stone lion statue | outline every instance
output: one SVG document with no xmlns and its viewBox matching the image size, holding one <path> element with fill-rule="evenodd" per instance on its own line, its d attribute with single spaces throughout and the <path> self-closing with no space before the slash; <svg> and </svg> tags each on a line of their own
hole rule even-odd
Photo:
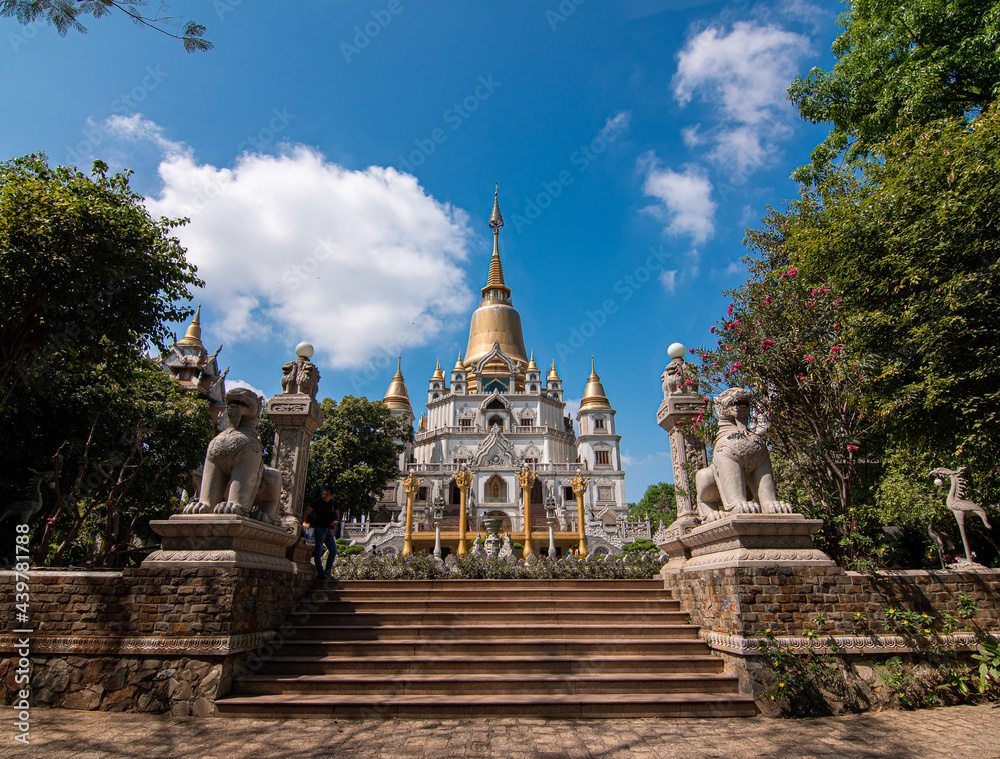
<svg viewBox="0 0 1000 759">
<path fill-rule="evenodd" d="M 719 423 L 719 431 L 714 444 L 713 461 L 709 466 L 699 470 L 695 477 L 698 516 L 704 521 L 712 521 L 732 513 L 793 513 L 793 506 L 778 500 L 768 449 L 763 439 L 747 427 L 750 414 L 750 393 L 742 388 L 729 388 L 715 399 L 715 413 Z"/>
<path fill-rule="evenodd" d="M 683 394 L 696 394 L 699 390 L 699 380 L 696 370 L 680 357 L 668 363 L 661 377 L 661 386 L 665 399 L 672 395 Z M 688 379 L 690 384 L 684 385 Z"/>
<path fill-rule="evenodd" d="M 209 443 L 203 467 L 199 496 L 184 507 L 183 512 L 188 514 L 205 513 L 235 514 L 254 518 L 273 524 L 278 522 L 279 497 L 281 490 L 280 471 L 262 465 L 262 445 L 256 430 L 256 423 L 260 413 L 262 399 L 246 388 L 235 388 L 226 393 L 226 409 L 224 413 L 227 427 Z"/>
</svg>

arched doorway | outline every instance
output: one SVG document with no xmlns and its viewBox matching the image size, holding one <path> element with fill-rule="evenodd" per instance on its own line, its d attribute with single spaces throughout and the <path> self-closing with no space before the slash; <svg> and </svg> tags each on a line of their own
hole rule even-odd
<svg viewBox="0 0 1000 759">
<path fill-rule="evenodd" d="M 512 532 L 512 525 L 510 517 L 505 513 L 501 511 L 488 511 L 484 517 L 484 522 L 493 519 L 502 519 L 501 532 L 508 533 Z"/>
</svg>

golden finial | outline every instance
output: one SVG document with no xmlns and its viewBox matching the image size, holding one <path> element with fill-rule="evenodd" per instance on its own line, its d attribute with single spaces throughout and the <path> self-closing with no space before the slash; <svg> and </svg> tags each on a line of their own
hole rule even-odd
<svg viewBox="0 0 1000 759">
<path fill-rule="evenodd" d="M 435 371 L 432 377 L 432 380 L 445 380 L 444 374 L 441 368 L 440 363 L 438 359 Z"/>
<path fill-rule="evenodd" d="M 181 340 L 177 341 L 177 345 L 190 345 L 204 347 L 201 341 L 200 312 L 200 303 L 197 307 L 192 323 L 187 328 L 185 335 Z"/>
<path fill-rule="evenodd" d="M 409 400 L 404 378 L 401 371 L 401 356 L 399 356 L 397 366 L 397 371 L 393 377 L 383 399 L 383 403 L 392 410 L 409 411 L 412 413 L 411 405 Z"/>
<path fill-rule="evenodd" d="M 529 363 L 526 368 L 526 371 L 537 371 L 538 367 L 535 362 L 534 355 L 532 350 L 530 354 L 530 359 Z"/>
<path fill-rule="evenodd" d="M 611 409 L 611 406 L 600 378 L 595 369 L 594 357 L 592 355 L 592 370 L 587 383 L 580 406 L 581 410 L 594 408 L 595 409 Z"/>
<path fill-rule="evenodd" d="M 551 367 L 547 375 L 547 380 L 558 380 L 562 379 L 558 375 L 555 364 L 555 360 L 553 358 L 551 365 Z"/>
<path fill-rule="evenodd" d="M 504 227 L 504 221 L 500 209 L 498 199 L 498 184 L 497 182 L 495 192 L 495 200 L 493 210 L 489 222 L 489 226 L 494 229 L 494 235 L 498 234 L 500 228 Z"/>
<path fill-rule="evenodd" d="M 453 371 L 465 371 L 464 365 L 462 361 L 461 350 L 459 350 L 458 355 L 455 366 L 454 365 Z"/>
</svg>

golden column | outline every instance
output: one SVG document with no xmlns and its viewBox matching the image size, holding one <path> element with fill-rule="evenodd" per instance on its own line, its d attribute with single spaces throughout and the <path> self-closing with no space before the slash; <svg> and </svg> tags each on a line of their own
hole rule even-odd
<svg viewBox="0 0 1000 759">
<path fill-rule="evenodd" d="M 570 483 L 577 500 L 578 512 L 579 544 L 579 556 L 588 556 L 587 544 L 585 532 L 584 495 L 589 487 L 590 477 L 583 477 L 579 469 L 578 469 L 575 477 L 571 479 Z"/>
<path fill-rule="evenodd" d="M 405 529 L 404 544 L 402 555 L 403 557 L 413 554 L 412 533 L 412 524 L 413 506 L 415 498 L 419 491 L 419 487 L 423 483 L 423 479 L 418 479 L 415 473 L 411 472 L 408 477 L 402 480 L 404 491 L 407 497 Z"/>
<path fill-rule="evenodd" d="M 472 473 L 464 464 L 455 475 L 455 482 L 460 491 L 460 510 L 459 533 L 459 542 L 457 550 L 457 554 L 460 558 L 466 556 L 468 552 L 466 530 L 467 532 L 467 513 L 466 509 L 467 499 L 467 493 L 472 481 Z"/>
<path fill-rule="evenodd" d="M 536 478 L 535 474 L 526 464 L 518 475 L 518 479 L 523 492 L 524 504 L 524 515 L 525 527 L 524 532 L 523 555 L 527 557 L 535 553 L 532 541 L 531 508 L 530 492 Z"/>
</svg>

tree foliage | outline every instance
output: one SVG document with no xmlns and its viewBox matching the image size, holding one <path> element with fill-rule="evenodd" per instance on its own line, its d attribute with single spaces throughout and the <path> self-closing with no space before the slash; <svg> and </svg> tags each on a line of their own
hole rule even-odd
<svg viewBox="0 0 1000 759">
<path fill-rule="evenodd" d="M 88 32 L 80 19 L 88 15 L 98 19 L 117 11 L 129 17 L 138 25 L 147 27 L 173 38 L 181 40 L 186 53 L 209 50 L 215 46 L 203 37 L 207 27 L 192 21 L 184 22 L 177 18 L 161 14 L 166 4 L 161 4 L 157 12 L 151 16 L 142 13 L 141 9 L 149 4 L 149 0 L 25 0 L 0 0 L 0 16 L 13 17 L 23 25 L 42 20 L 55 27 L 60 36 L 64 36 L 71 30 L 81 33 Z"/>
<path fill-rule="evenodd" d="M 168 333 L 165 322 L 182 320 L 192 312 L 184 305 L 191 297 L 188 287 L 202 285 L 178 240 L 169 233 L 184 221 L 151 218 L 142 204 L 142 198 L 129 188 L 130 171 L 108 176 L 106 164 L 95 162 L 92 178 L 68 167 L 50 168 L 41 153 L 0 163 L 0 306 L 0 407 L 18 380 L 30 385 L 54 358 L 106 365 L 112 370 L 128 365 L 150 339 L 161 347 Z"/>
<path fill-rule="evenodd" d="M 676 500 L 674 484 L 660 482 L 649 486 L 639 503 L 629 504 L 627 517 L 631 520 L 650 520 L 655 530 L 657 525 L 661 523 L 666 526 L 676 520 Z"/>
<path fill-rule="evenodd" d="M 10 431 L 0 439 L 0 453 L 6 463 L 0 485 L 6 503 L 20 497 L 30 469 L 55 471 L 57 477 L 54 490 L 43 493 L 43 505 L 32 523 L 32 544 L 36 563 L 63 566 L 70 563 L 104 567 L 125 565 L 136 542 L 157 542 L 157 537 L 148 528 L 149 519 L 169 517 L 179 503 L 179 490 L 189 484 L 191 472 L 201 463 L 212 428 L 208 404 L 182 392 L 181 387 L 155 364 L 137 353 L 129 371 L 109 371 L 105 365 L 60 368 L 57 361 L 46 367 L 37 386 L 20 386 L 0 413 L 4 429 Z"/>
<path fill-rule="evenodd" d="M 802 117 L 813 123 L 828 122 L 833 126 L 827 140 L 813 152 L 814 166 L 821 166 L 845 149 L 849 158 L 862 156 L 903 129 L 943 118 L 966 118 L 978 114 L 997 98 L 1000 81 L 1000 5 L 993 0 L 915 0 L 904 5 L 888 0 L 853 0 L 840 21 L 843 29 L 832 46 L 838 60 L 830 72 L 814 67 L 807 76 L 794 79 L 788 96 L 797 104 Z"/>
<path fill-rule="evenodd" d="M 364 397 L 344 396 L 339 403 L 327 397 L 321 402 L 325 420 L 313 437 L 310 448 L 307 488 L 311 493 L 323 486 L 330 486 L 335 501 L 352 515 L 370 514 L 386 485 L 399 476 L 398 456 L 402 449 L 401 442 L 413 440 L 412 427 L 392 413 L 381 401 L 371 401 Z"/>
</svg>

